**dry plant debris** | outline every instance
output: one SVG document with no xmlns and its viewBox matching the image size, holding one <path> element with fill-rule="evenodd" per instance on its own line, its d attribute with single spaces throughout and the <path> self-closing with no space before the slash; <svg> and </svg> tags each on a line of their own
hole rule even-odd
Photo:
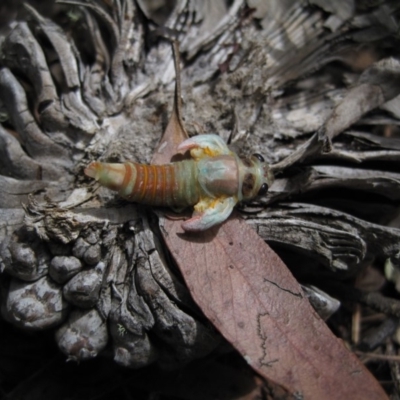
<svg viewBox="0 0 400 400">
<path fill-rule="evenodd" d="M 2 15 L 0 62 L 0 238 L 1 298 L 4 338 L 2 348 L 2 391 L 10 398 L 25 398 L 28 393 L 41 393 L 46 378 L 57 389 L 61 387 L 50 371 L 56 367 L 75 377 L 73 367 L 65 368 L 56 350 L 43 344 L 55 328 L 57 345 L 71 360 L 86 361 L 109 385 L 106 391 L 98 383 L 98 398 L 133 389 L 138 398 L 182 399 L 251 398 L 297 398 L 301 395 L 256 379 L 212 324 L 218 325 L 199 302 L 205 315 L 198 309 L 172 258 L 167 245 L 180 268 L 190 265 L 163 236 L 172 234 L 174 222 L 162 217 L 161 211 L 124 203 L 109 192 L 91 185 L 82 175 L 83 167 L 92 160 L 149 162 L 173 109 L 175 66 L 169 42 L 159 35 L 171 35 L 179 41 L 182 55 L 181 76 L 184 124 L 189 135 L 218 132 L 241 156 L 260 152 L 273 167 L 276 181 L 266 196 L 238 209 L 246 223 L 234 216 L 232 235 L 270 244 L 302 285 L 314 308 L 327 318 L 329 327 L 365 361 L 389 395 L 397 396 L 400 381 L 398 368 L 399 254 L 398 206 L 400 194 L 398 164 L 400 156 L 399 121 L 400 71 L 398 57 L 399 6 L 397 2 L 327 1 L 202 1 L 150 2 L 116 1 L 67 1 L 59 4 L 25 5 Z M 189 257 L 197 264 L 196 256 L 210 256 L 206 268 L 221 268 L 208 248 Z M 44 350 L 23 364 L 23 348 L 30 343 Z M 88 382 L 83 381 L 67 395 L 81 397 Z M 135 372 L 113 368 L 110 356 L 121 366 L 137 368 Z M 37 333 L 27 337 L 8 323 Z M 250 226 L 258 233 L 258 239 L 246 235 Z M 151 375 L 154 386 L 150 387 L 142 381 Z M 201 274 L 202 265 L 197 265 L 192 274 Z M 221 281 L 230 275 L 218 269 Z M 376 384 L 376 398 L 385 398 Z M 22 369 L 21 381 L 12 378 Z M 136 375 L 136 385 L 125 381 Z M 13 362 L 6 356 L 13 349 Z"/>
</svg>

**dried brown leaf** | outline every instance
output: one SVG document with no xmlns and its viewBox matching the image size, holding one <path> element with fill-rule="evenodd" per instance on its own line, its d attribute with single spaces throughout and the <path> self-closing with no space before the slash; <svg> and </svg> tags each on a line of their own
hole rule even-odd
<svg viewBox="0 0 400 400">
<path fill-rule="evenodd" d="M 238 218 L 232 218 L 221 226 L 195 235 L 185 234 L 175 221 L 165 220 L 163 232 L 166 242 L 176 261 L 195 300 L 205 314 L 221 333 L 245 358 L 250 365 L 263 376 L 287 388 L 291 393 L 300 395 L 306 399 L 383 399 L 387 398 L 381 387 L 354 355 L 332 333 L 311 307 L 296 280 L 281 260 L 245 222 Z"/>
</svg>

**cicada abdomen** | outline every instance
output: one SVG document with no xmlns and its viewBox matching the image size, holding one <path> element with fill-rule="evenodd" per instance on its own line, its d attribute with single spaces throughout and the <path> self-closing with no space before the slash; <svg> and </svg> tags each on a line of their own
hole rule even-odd
<svg viewBox="0 0 400 400">
<path fill-rule="evenodd" d="M 197 169 L 193 160 L 187 160 L 164 165 L 145 165 L 132 162 L 128 162 L 120 164 L 112 163 L 92 162 L 85 170 L 86 175 L 93 178 L 103 186 L 118 192 L 120 196 L 130 201 L 157 206 L 184 207 L 196 204 L 200 198 L 199 188 L 197 182 Z"/>
</svg>

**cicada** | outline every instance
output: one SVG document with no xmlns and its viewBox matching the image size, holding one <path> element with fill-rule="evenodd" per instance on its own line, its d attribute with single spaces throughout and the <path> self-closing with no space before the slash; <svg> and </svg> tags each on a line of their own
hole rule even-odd
<svg viewBox="0 0 400 400">
<path fill-rule="evenodd" d="M 183 222 L 182 227 L 185 231 L 203 231 L 226 220 L 238 202 L 248 200 L 266 193 L 273 181 L 273 174 L 261 155 L 255 153 L 250 159 L 243 159 L 229 149 L 226 144 L 218 135 L 207 134 L 194 137 L 183 141 L 178 147 L 179 152 L 190 151 L 191 159 L 171 163 L 163 165 L 145 165 L 132 162 L 120 163 L 112 163 L 92 162 L 85 170 L 86 175 L 98 181 L 101 185 L 118 192 L 120 196 L 130 201 L 156 206 L 167 206 L 175 209 L 194 206 L 194 212 L 191 218 Z"/>
</svg>

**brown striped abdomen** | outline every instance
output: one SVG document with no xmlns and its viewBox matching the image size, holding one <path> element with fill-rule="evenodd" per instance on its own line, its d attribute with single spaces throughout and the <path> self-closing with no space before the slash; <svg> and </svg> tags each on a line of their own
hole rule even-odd
<svg viewBox="0 0 400 400">
<path fill-rule="evenodd" d="M 196 162 L 192 160 L 187 160 L 164 165 L 146 165 L 130 162 L 122 164 L 111 164 L 96 162 L 92 163 L 85 171 L 86 175 L 95 178 L 100 184 L 118 192 L 123 197 L 130 201 L 146 204 L 161 206 L 184 207 L 196 204 L 200 198 L 200 190 L 197 179 L 198 174 L 197 171 Z"/>
</svg>

